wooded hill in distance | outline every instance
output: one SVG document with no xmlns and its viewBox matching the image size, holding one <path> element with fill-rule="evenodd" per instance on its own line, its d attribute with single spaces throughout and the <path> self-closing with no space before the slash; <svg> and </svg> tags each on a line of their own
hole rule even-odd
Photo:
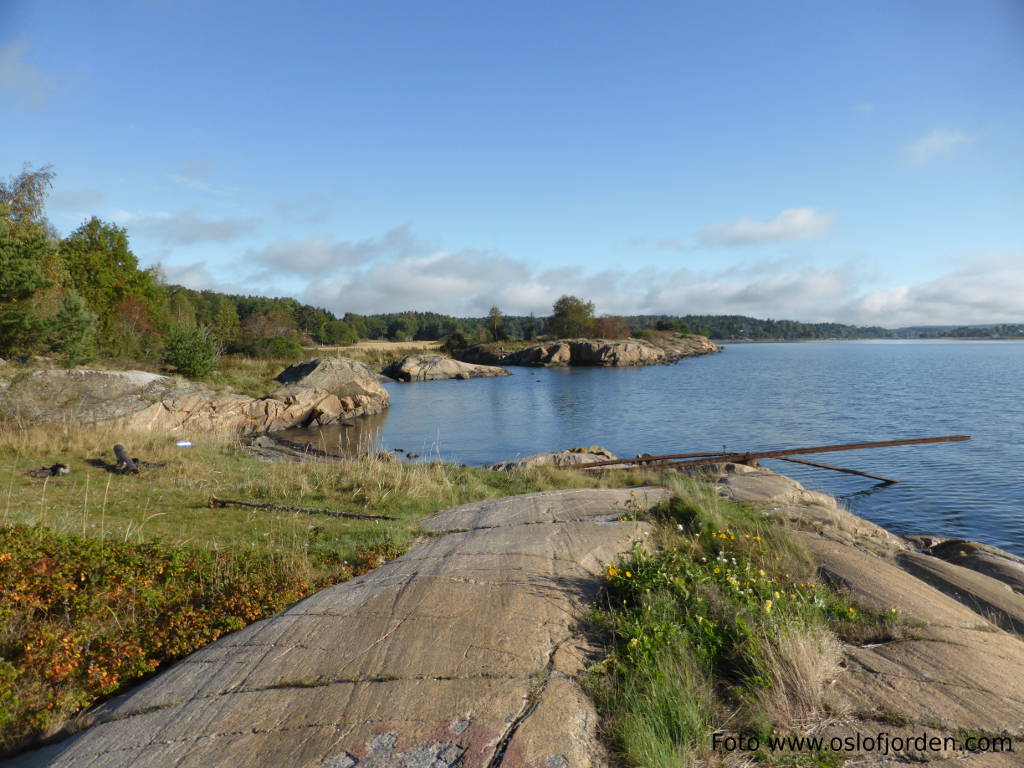
<svg viewBox="0 0 1024 768">
<path fill-rule="evenodd" d="M 624 338 L 651 329 L 695 333 L 722 340 L 787 340 L 989 336 L 1024 337 L 1024 325 L 889 329 L 829 323 L 807 323 L 729 315 L 669 315 L 595 316 L 595 306 L 585 299 L 565 295 L 555 302 L 550 317 L 504 316 L 496 306 L 484 317 L 460 317 L 432 312 L 411 312 L 337 315 L 328 310 L 301 303 L 295 299 L 233 295 L 166 284 L 158 268 L 141 269 L 130 248 L 126 229 L 92 216 L 67 237 L 60 237 L 45 216 L 45 202 L 55 174 L 48 166 L 0 181 L 0 357 L 51 353 L 72 364 L 98 359 L 158 360 L 172 367 L 197 373 L 209 369 L 217 353 L 232 352 L 257 357 L 277 358 L 301 356 L 303 345 L 343 346 L 366 338 L 400 341 L 451 339 L 450 347 L 502 339 L 529 340 L 539 336 Z"/>
</svg>

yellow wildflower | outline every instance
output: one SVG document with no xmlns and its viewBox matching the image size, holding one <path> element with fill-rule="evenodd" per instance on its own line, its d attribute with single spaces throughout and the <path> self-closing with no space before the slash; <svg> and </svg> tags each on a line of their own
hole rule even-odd
<svg viewBox="0 0 1024 768">
<path fill-rule="evenodd" d="M 612 565 L 607 565 L 607 576 L 610 578 L 615 576 L 618 572 L 616 568 Z"/>
<path fill-rule="evenodd" d="M 627 570 L 625 573 L 625 577 L 627 578 L 631 578 L 632 576 L 632 575 L 631 571 Z"/>
<path fill-rule="evenodd" d="M 771 613 L 774 604 L 772 600 L 766 600 L 764 604 L 764 609 L 766 613 Z"/>
</svg>

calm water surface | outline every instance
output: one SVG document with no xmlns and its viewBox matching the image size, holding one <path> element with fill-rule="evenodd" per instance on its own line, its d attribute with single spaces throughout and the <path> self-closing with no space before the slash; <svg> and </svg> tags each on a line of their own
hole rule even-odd
<svg viewBox="0 0 1024 768">
<path fill-rule="evenodd" d="M 922 533 L 981 540 L 1024 556 L 1024 397 L 1024 342 L 870 341 L 732 345 L 722 354 L 686 360 L 677 365 L 627 369 L 512 369 L 512 377 L 387 385 L 393 397 L 389 414 L 358 420 L 355 428 L 331 427 L 314 436 L 327 446 L 375 445 L 473 465 L 574 446 L 600 445 L 621 456 L 719 450 L 758 450 L 956 434 L 972 434 L 970 442 L 825 454 L 808 458 L 899 479 L 898 485 L 875 489 L 870 480 L 782 462 L 764 462 L 813 489 L 840 496 L 858 514 L 899 533 Z"/>
</svg>

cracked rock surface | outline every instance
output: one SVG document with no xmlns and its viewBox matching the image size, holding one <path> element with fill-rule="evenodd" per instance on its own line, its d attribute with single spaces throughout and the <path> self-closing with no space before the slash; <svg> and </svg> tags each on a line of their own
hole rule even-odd
<svg viewBox="0 0 1024 768">
<path fill-rule="evenodd" d="M 314 768 L 584 768 L 608 764 L 596 735 L 597 713 L 573 678 L 584 666 L 588 650 L 578 626 L 600 589 L 602 568 L 648 531 L 646 524 L 619 520 L 627 509 L 650 506 L 668 495 L 664 488 L 552 491 L 466 505 L 436 515 L 423 524 L 429 530 L 453 532 L 433 537 L 405 555 L 357 579 L 323 590 L 279 614 L 225 637 L 185 659 L 138 688 L 89 714 L 70 738 L 16 758 L 16 765 L 85 768 L 220 766 Z"/>
<path fill-rule="evenodd" d="M 826 737 L 915 737 L 921 735 L 962 738 L 967 734 L 1011 737 L 1014 752 L 913 751 L 885 755 L 878 752 L 843 753 L 848 768 L 880 768 L 914 763 L 965 768 L 1000 768 L 1024 764 L 1024 637 L 1024 590 L 1020 590 L 1021 559 L 990 546 L 957 540 L 933 545 L 930 537 L 900 538 L 842 508 L 832 497 L 807 491 L 794 481 L 771 472 L 738 467 L 717 482 L 722 495 L 760 506 L 765 514 L 781 519 L 806 543 L 824 579 L 850 594 L 862 607 L 884 613 L 895 610 L 905 623 L 901 636 L 843 646 L 842 668 L 830 684 L 832 716 L 809 726 L 810 733 Z M 915 541 L 927 544 L 922 551 L 915 551 Z"/>
</svg>

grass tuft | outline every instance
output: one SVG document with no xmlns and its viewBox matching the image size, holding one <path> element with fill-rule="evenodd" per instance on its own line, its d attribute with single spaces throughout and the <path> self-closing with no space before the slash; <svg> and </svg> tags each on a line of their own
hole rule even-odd
<svg viewBox="0 0 1024 768">
<path fill-rule="evenodd" d="M 687 766 L 753 758 L 715 752 L 711 737 L 714 732 L 764 736 L 769 733 L 803 731 L 823 716 L 842 714 L 842 706 L 829 695 L 841 656 L 838 635 L 895 633 L 899 617 L 865 613 L 847 598 L 819 582 L 810 553 L 783 526 L 749 506 L 722 499 L 707 482 L 680 476 L 663 478 L 675 495 L 650 516 L 657 524 L 657 551 L 651 553 L 638 544 L 631 553 L 606 567 L 606 604 L 593 617 L 592 625 L 608 647 L 608 658 L 590 669 L 585 681 L 603 715 L 609 744 L 628 766 Z"/>
</svg>

